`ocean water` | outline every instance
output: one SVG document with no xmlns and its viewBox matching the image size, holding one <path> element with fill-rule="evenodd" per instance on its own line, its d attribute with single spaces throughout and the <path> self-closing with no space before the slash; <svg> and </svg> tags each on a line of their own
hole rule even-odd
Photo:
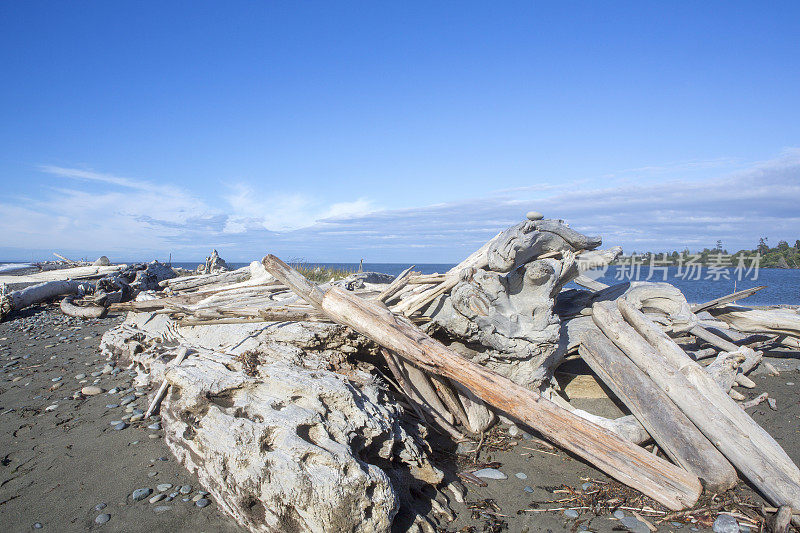
<svg viewBox="0 0 800 533">
<path fill-rule="evenodd" d="M 654 269 L 652 276 L 648 266 L 642 266 L 638 272 L 622 265 L 611 265 L 602 273 L 590 273 L 591 277 L 609 285 L 629 281 L 665 281 L 674 285 L 682 291 L 690 303 L 705 302 L 731 293 L 737 290 L 763 285 L 768 287 L 746 299 L 739 301 L 743 305 L 800 305 L 800 269 L 771 269 L 763 268 L 749 272 L 741 272 L 741 276 L 732 268 L 722 271 L 714 271 L 705 267 L 689 276 L 682 276 L 677 267 L 666 268 L 666 280 L 662 270 Z M 411 263 L 364 263 L 364 270 L 396 275 L 409 267 Z M 424 274 L 443 273 L 456 264 L 416 264 L 414 269 Z M 311 263 L 310 266 L 320 266 L 357 271 L 359 263 Z M 7 273 L 12 270 L 29 266 L 29 263 L 0 263 L 0 272 Z M 201 262 L 174 262 L 172 265 L 194 270 Z M 242 268 L 250 263 L 229 263 L 230 268 Z M 578 287 L 570 283 L 568 287 Z"/>
</svg>

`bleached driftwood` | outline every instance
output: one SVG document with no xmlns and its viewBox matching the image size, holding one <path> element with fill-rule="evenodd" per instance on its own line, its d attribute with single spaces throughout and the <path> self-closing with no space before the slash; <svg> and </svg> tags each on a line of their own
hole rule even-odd
<svg viewBox="0 0 800 533">
<path fill-rule="evenodd" d="M 705 310 L 720 306 L 742 299 L 746 298 L 766 288 L 766 286 L 759 286 L 735 292 L 725 296 L 704 303 L 692 305 L 692 311 L 695 313 L 699 313 Z"/>
<path fill-rule="evenodd" d="M 22 289 L 10 292 L 0 296 L 0 320 L 4 319 L 7 315 L 13 311 L 17 311 L 34 304 L 45 302 L 58 297 L 70 294 L 76 294 L 83 288 L 88 287 L 85 282 L 74 280 L 59 280 L 57 281 L 48 281 Z"/>
<path fill-rule="evenodd" d="M 195 289 L 209 285 L 241 282 L 250 279 L 251 273 L 249 267 L 244 267 L 236 270 L 212 274 L 180 277 L 162 281 L 160 284 L 162 288 L 169 288 L 175 291 L 184 290 Z"/>
<path fill-rule="evenodd" d="M 74 301 L 77 295 L 68 295 L 60 302 L 60 310 L 66 315 L 81 318 L 100 318 L 106 315 L 107 311 L 107 308 L 95 305 L 81 306 L 75 304 Z"/>
<path fill-rule="evenodd" d="M 727 305 L 707 310 L 711 315 L 730 324 L 733 328 L 743 332 L 752 333 L 767 333 L 800 337 L 800 314 L 787 309 L 753 309 L 745 307 L 732 305 Z"/>
<path fill-rule="evenodd" d="M 655 383 L 606 337 L 598 330 L 584 332 L 580 352 L 582 357 L 644 426 L 659 446 L 673 461 L 699 477 L 708 491 L 719 492 L 724 491 L 734 486 L 738 478 L 733 466 L 723 456 Z"/>
<path fill-rule="evenodd" d="M 11 275 L 0 275 L 0 285 L 5 284 L 23 284 L 27 283 L 36 284 L 40 284 L 44 282 L 53 281 L 82 280 L 96 279 L 125 269 L 129 265 L 121 264 L 122 265 L 102 266 L 85 266 L 54 270 L 19 276 Z"/>
<path fill-rule="evenodd" d="M 428 371 L 448 378 L 468 388 L 484 401 L 537 430 L 561 446 L 586 459 L 608 474 L 654 498 L 669 508 L 678 509 L 693 505 L 699 496 L 702 487 L 696 477 L 660 459 L 604 429 L 588 422 L 560 408 L 537 393 L 526 389 L 503 377 L 459 356 L 406 321 L 400 319 L 386 308 L 343 291 L 335 287 L 324 293 L 273 255 L 264 258 L 265 268 L 309 302 L 338 322 L 347 325 L 381 345 Z"/>
<path fill-rule="evenodd" d="M 732 400 L 695 361 L 691 360 L 661 329 L 625 299 L 616 302 L 597 302 L 593 308 L 593 318 L 602 331 L 640 368 L 647 373 L 650 377 L 725 456 L 741 472 L 771 501 L 783 504 L 787 501 L 797 502 L 800 498 L 800 472 L 777 443 Z"/>
</svg>

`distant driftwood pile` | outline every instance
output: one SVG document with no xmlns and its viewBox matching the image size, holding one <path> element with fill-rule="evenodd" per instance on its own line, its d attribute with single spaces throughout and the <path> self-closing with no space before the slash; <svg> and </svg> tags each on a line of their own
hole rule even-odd
<svg viewBox="0 0 800 533">
<path fill-rule="evenodd" d="M 787 517 L 800 507 L 800 471 L 776 441 L 745 412 L 744 396 L 734 387 L 756 387 L 747 374 L 761 363 L 762 350 L 772 344 L 800 347 L 800 314 L 787 310 L 755 310 L 731 304 L 759 290 L 755 288 L 691 307 L 677 288 L 665 283 L 631 282 L 609 287 L 582 276 L 582 267 L 608 265 L 622 250 L 599 250 L 601 238 L 583 236 L 561 221 L 530 213 L 528 219 L 502 232 L 448 272 L 423 276 L 410 268 L 396 277 L 361 272 L 341 281 L 315 285 L 272 254 L 242 270 L 226 271 L 215 251 L 197 276 L 169 277 L 151 263 L 127 283 L 129 293 L 106 280 L 131 279 L 127 266 L 96 282 L 93 297 L 81 297 L 75 281 L 52 280 L 26 290 L 69 295 L 61 309 L 96 307 L 130 311 L 127 321 L 104 335 L 102 346 L 106 353 L 129 358 L 140 371 L 139 382 L 159 384 L 148 414 L 160 408 L 169 447 L 238 522 L 253 531 L 388 531 L 400 518 L 431 531 L 418 503 L 423 494 L 440 520 L 450 517 L 443 489 L 459 497 L 458 483 L 436 468 L 426 436 L 431 429 L 456 439 L 481 435 L 501 416 L 520 422 L 614 478 L 676 511 L 694 506 L 704 489 L 716 493 L 733 487 L 741 474 Z M 632 414 L 608 420 L 574 408 L 559 392 L 552 376 L 564 360 L 582 358 Z M 13 310 L 43 295 L 23 297 L 6 294 L 2 304 Z M 645 450 L 641 444 L 653 440 L 670 461 Z M 587 289 L 565 290 L 564 285 L 573 280 Z"/>
</svg>

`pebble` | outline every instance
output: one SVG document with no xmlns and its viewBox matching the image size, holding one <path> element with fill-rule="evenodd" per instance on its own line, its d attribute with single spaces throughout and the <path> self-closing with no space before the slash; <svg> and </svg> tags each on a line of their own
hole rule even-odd
<svg viewBox="0 0 800 533">
<path fill-rule="evenodd" d="M 543 214 L 536 211 L 530 211 L 526 214 L 526 218 L 529 220 L 540 220 L 544 218 Z"/>
<path fill-rule="evenodd" d="M 161 427 L 160 423 L 155 423 L 147 426 L 147 429 L 154 430 L 160 430 L 161 428 Z"/>
<path fill-rule="evenodd" d="M 513 425 L 509 427 L 508 432 L 511 437 L 516 437 L 520 432 L 519 428 L 515 425 Z"/>
<path fill-rule="evenodd" d="M 158 474 L 158 472 L 154 471 L 150 471 L 152 472 L 148 472 L 148 477 L 150 477 L 152 478 L 157 476 Z"/>
<path fill-rule="evenodd" d="M 111 426 L 114 430 L 119 431 L 126 429 L 128 426 L 128 424 L 122 421 L 119 421 L 119 422 Z"/>
<path fill-rule="evenodd" d="M 583 491 L 587 491 L 591 490 L 594 486 L 594 484 L 590 482 L 584 482 L 581 487 Z"/>
<path fill-rule="evenodd" d="M 174 498 L 178 496 L 179 494 L 180 493 L 176 491 L 169 494 L 170 499 L 171 498 Z"/>
<path fill-rule="evenodd" d="M 503 480 L 507 479 L 507 475 L 500 471 L 496 469 L 490 468 L 483 468 L 472 473 L 477 477 L 488 479 Z"/>
<path fill-rule="evenodd" d="M 135 422 L 139 421 L 143 419 L 143 415 L 139 414 L 138 414 L 130 416 L 130 420 L 131 422 Z"/>
<path fill-rule="evenodd" d="M 521 472 L 519 472 L 515 474 L 515 477 L 521 480 L 523 480 L 527 479 L 527 475 Z"/>
<path fill-rule="evenodd" d="M 149 499 L 149 503 L 153 504 L 158 502 L 165 498 L 167 496 L 163 493 L 160 493 L 153 496 Z"/>
<path fill-rule="evenodd" d="M 534 491 L 533 487 L 527 486 L 522 489 L 527 493 L 533 493 Z"/>
<path fill-rule="evenodd" d="M 82 373 L 75 375 L 75 379 L 77 380 L 81 380 L 86 378 L 86 374 Z"/>
<path fill-rule="evenodd" d="M 92 396 L 100 394 L 104 392 L 104 391 L 101 387 L 95 386 L 91 385 L 93 386 L 87 386 L 82 388 L 81 391 L 82 394 L 88 396 Z"/>
<path fill-rule="evenodd" d="M 153 508 L 153 511 L 156 512 L 163 512 L 172 509 L 172 507 L 167 505 L 163 505 L 161 506 L 157 506 Z"/>
<path fill-rule="evenodd" d="M 144 499 L 153 491 L 149 488 L 141 488 L 135 490 L 132 494 L 132 499 L 135 501 L 140 501 Z"/>
<path fill-rule="evenodd" d="M 192 489 L 191 485 L 184 485 L 179 488 L 179 492 L 182 494 L 189 494 L 192 490 Z"/>
<path fill-rule="evenodd" d="M 615 510 L 613 514 L 614 517 L 620 520 L 626 516 L 624 512 L 623 511 L 618 509 L 619 510 Z"/>
<path fill-rule="evenodd" d="M 676 529 L 682 529 L 683 525 L 682 523 L 676 522 L 672 521 L 674 522 L 670 522 L 670 525 Z"/>
<path fill-rule="evenodd" d="M 204 495 L 197 493 L 192 499 L 192 501 L 196 502 L 203 498 L 204 496 Z"/>
<path fill-rule="evenodd" d="M 105 509 L 107 506 L 107 504 L 103 502 L 101 502 L 94 507 L 95 510 L 99 511 Z"/>
<path fill-rule="evenodd" d="M 738 523 L 734 517 L 726 514 L 720 514 L 713 524 L 712 529 L 715 533 L 739 533 L 740 529 Z"/>
<path fill-rule="evenodd" d="M 57 382 L 61 381 L 62 377 L 60 376 L 56 377 L 51 379 L 52 382 Z"/>
<path fill-rule="evenodd" d="M 42 524 L 38 522 L 37 522 L 32 525 L 33 529 L 42 529 Z"/>
<path fill-rule="evenodd" d="M 95 522 L 98 524 L 104 524 L 108 522 L 110 520 L 111 516 L 108 514 L 100 514 L 95 518 Z"/>
<path fill-rule="evenodd" d="M 166 483 L 162 484 L 160 484 L 156 487 L 159 492 L 164 492 L 172 488 L 172 484 Z"/>
<path fill-rule="evenodd" d="M 45 412 L 49 412 L 53 411 L 58 408 L 58 404 L 52 404 L 45 408 Z"/>
<path fill-rule="evenodd" d="M 564 515 L 569 518 L 578 518 L 579 514 L 576 510 L 572 509 L 568 509 L 564 511 Z"/>
<path fill-rule="evenodd" d="M 121 399 L 120 404 L 120 405 L 125 406 L 131 403 L 136 400 L 136 396 L 132 395 L 130 395 Z"/>
<path fill-rule="evenodd" d="M 210 503 L 209 499 L 204 498 L 200 498 L 202 499 L 197 500 L 195 505 L 200 508 L 207 507 Z"/>
<path fill-rule="evenodd" d="M 160 438 L 160 435 L 156 434 L 150 434 L 147 436 L 151 439 L 156 439 Z"/>
<path fill-rule="evenodd" d="M 107 403 L 106 408 L 111 409 L 113 409 L 119 407 L 119 405 L 117 404 L 108 404 Z"/>
<path fill-rule="evenodd" d="M 621 524 L 632 533 L 650 533 L 650 529 L 643 522 L 632 516 L 628 516 L 630 517 L 625 517 L 620 520 Z"/>
</svg>

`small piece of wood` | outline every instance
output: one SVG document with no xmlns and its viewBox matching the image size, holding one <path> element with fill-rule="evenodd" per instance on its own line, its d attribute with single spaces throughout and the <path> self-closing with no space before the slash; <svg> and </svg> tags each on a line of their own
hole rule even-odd
<svg viewBox="0 0 800 533">
<path fill-rule="evenodd" d="M 691 305 L 692 312 L 696 313 L 713 308 L 718 306 L 727 304 L 737 300 L 746 298 L 768 287 L 766 286 L 759 286 L 735 292 L 730 294 L 704 303 Z"/>
<path fill-rule="evenodd" d="M 169 383 L 165 378 L 158 390 L 144 415 L 144 419 L 149 418 L 158 407 L 166 394 Z M 184 360 L 188 353 L 187 347 L 180 346 L 174 359 L 169 364 L 173 366 L 177 366 Z"/>
<path fill-rule="evenodd" d="M 733 467 L 725 458 L 656 384 L 607 338 L 599 330 L 585 332 L 579 349 L 581 356 L 623 403 L 628 407 L 666 454 L 675 462 L 699 477 L 708 491 L 722 492 L 734 486 L 739 479 Z"/>
<path fill-rule="evenodd" d="M 337 322 L 348 326 L 425 370 L 459 382 L 489 404 L 528 425 L 566 449 L 587 460 L 603 471 L 660 502 L 668 508 L 677 510 L 692 506 L 699 497 L 702 487 L 697 477 L 659 458 L 606 430 L 556 406 L 536 392 L 527 389 L 459 355 L 385 308 L 335 287 L 324 294 L 315 286 L 276 257 L 268 255 L 263 262 L 267 270 L 302 296 Z"/>
</svg>

